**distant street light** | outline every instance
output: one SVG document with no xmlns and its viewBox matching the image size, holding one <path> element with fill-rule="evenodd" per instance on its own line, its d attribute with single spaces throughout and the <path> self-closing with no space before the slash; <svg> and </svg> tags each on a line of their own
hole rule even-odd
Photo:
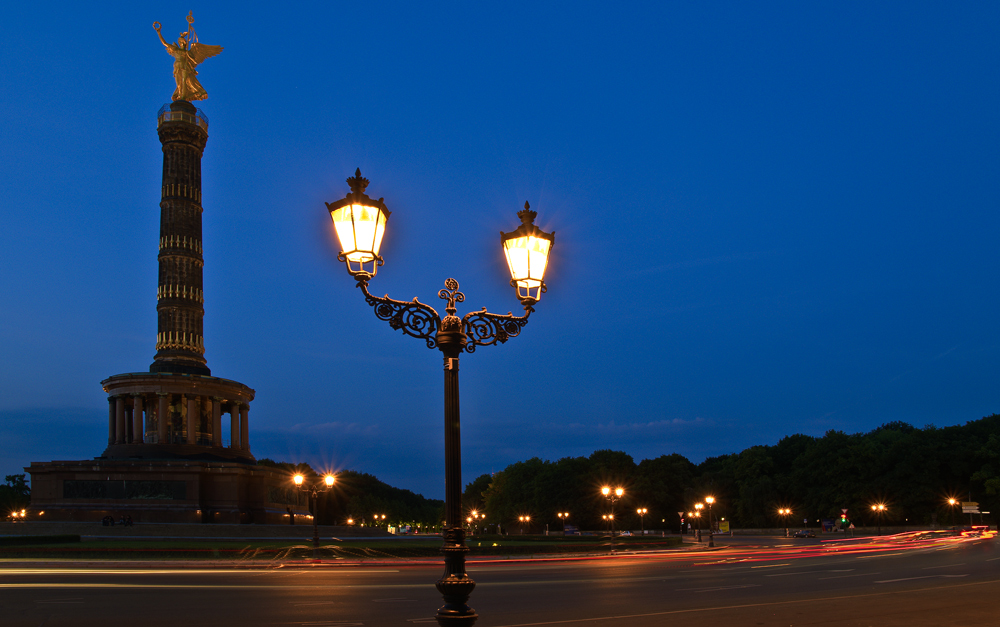
<svg viewBox="0 0 1000 627">
<path fill-rule="evenodd" d="M 478 524 L 479 520 L 485 518 L 485 514 L 481 514 L 476 510 L 471 510 L 469 517 L 468 516 L 467 521 L 470 525 L 470 531 L 474 532 L 478 532 Z"/>
<path fill-rule="evenodd" d="M 710 496 L 705 497 L 705 501 L 708 505 L 709 509 L 709 518 L 708 522 L 709 532 L 709 548 L 714 547 L 714 524 L 712 514 L 712 506 L 715 501 L 714 497 Z"/>
<path fill-rule="evenodd" d="M 614 506 L 615 502 L 621 499 L 624 493 L 624 488 L 618 487 L 613 489 L 608 486 L 603 486 L 601 489 L 601 494 L 609 500 L 611 504 L 611 513 L 610 517 L 611 525 L 611 535 L 614 539 Z"/>
<path fill-rule="evenodd" d="M 566 534 L 566 520 L 569 516 L 569 512 L 558 512 L 557 516 L 562 522 L 564 537 Z"/>
<path fill-rule="evenodd" d="M 501 233 L 501 244 L 511 276 L 510 282 L 524 310 L 524 316 L 494 314 L 482 309 L 457 318 L 455 304 L 466 300 L 456 280 L 450 277 L 437 295 L 447 303 L 444 318 L 433 308 L 417 300 L 403 301 L 373 295 L 367 286 L 385 260 L 379 253 L 390 213 L 382 199 L 374 200 L 364 193 L 370 182 L 358 171 L 347 180 L 351 190 L 345 198 L 327 205 L 341 249 L 338 255 L 377 317 L 407 335 L 424 341 L 428 347 L 440 349 L 444 358 L 445 484 L 444 575 L 435 583 L 445 602 L 435 615 L 439 625 L 466 627 L 474 624 L 478 616 L 467 602 L 476 585 L 465 569 L 466 543 L 462 512 L 461 455 L 459 401 L 459 357 L 462 352 L 474 352 L 477 347 L 502 344 L 519 335 L 547 286 L 543 279 L 555 233 L 546 233 L 533 223 L 538 214 L 527 205 L 517 214 L 522 223 L 511 233 Z M 452 226 L 441 229 L 447 239 L 446 248 L 463 236 Z"/>
<path fill-rule="evenodd" d="M 778 508 L 778 515 L 783 517 L 785 525 L 785 537 L 789 536 L 788 522 L 788 518 L 793 512 L 788 508 Z"/>
<path fill-rule="evenodd" d="M 950 518 L 953 525 L 955 522 L 955 509 L 953 509 L 961 504 L 957 499 L 952 497 L 947 500 L 948 504 L 952 507 L 951 514 Z M 970 520 L 972 520 L 972 517 L 970 513 Z"/>
<path fill-rule="evenodd" d="M 877 522 L 877 535 L 881 535 L 880 524 L 882 515 L 887 511 L 887 507 L 881 503 L 871 505 L 871 508 L 875 514 Z"/>
<path fill-rule="evenodd" d="M 318 512 L 318 494 L 330 491 L 335 482 L 335 477 L 331 474 L 326 474 L 323 479 L 322 483 L 318 481 L 305 486 L 305 477 L 301 474 L 297 474 L 293 476 L 293 481 L 298 491 L 304 491 L 309 495 L 313 524 L 313 559 L 319 559 L 319 545 L 318 522 L 317 518 Z"/>
<path fill-rule="evenodd" d="M 641 524 L 641 535 L 644 535 L 644 516 L 647 512 L 647 508 L 638 508 L 636 513 L 640 516 Z"/>
<path fill-rule="evenodd" d="M 695 504 L 695 517 L 698 518 L 697 531 L 698 541 L 701 542 L 701 525 L 700 521 L 701 517 L 701 512 L 705 505 L 699 502 Z"/>
<path fill-rule="evenodd" d="M 530 522 L 530 515 L 523 515 L 518 517 L 521 524 L 521 528 L 520 532 L 522 536 L 524 533 L 524 526 L 527 526 Z"/>
</svg>

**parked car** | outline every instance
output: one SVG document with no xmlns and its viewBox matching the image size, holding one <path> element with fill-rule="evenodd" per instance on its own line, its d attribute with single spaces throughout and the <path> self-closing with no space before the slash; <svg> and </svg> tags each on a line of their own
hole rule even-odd
<svg viewBox="0 0 1000 627">
<path fill-rule="evenodd" d="M 816 537 L 815 533 L 806 529 L 796 531 L 793 535 L 794 538 L 814 538 Z"/>
</svg>

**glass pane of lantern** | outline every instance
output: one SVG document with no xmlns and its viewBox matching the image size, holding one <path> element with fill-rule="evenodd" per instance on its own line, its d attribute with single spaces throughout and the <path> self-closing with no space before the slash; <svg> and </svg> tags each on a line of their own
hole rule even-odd
<svg viewBox="0 0 1000 627">
<path fill-rule="evenodd" d="M 506 240 L 503 245 L 512 278 L 522 287 L 538 287 L 543 279 L 547 261 L 547 257 L 551 243 L 549 240 L 532 236 L 526 236 Z"/>
<path fill-rule="evenodd" d="M 384 213 L 377 208 L 360 205 L 350 205 L 333 210 L 331 214 L 342 249 L 350 261 L 357 262 L 366 262 L 372 260 L 378 253 L 385 229 L 386 217 Z"/>
<path fill-rule="evenodd" d="M 345 253 L 356 250 L 352 220 L 351 206 L 346 206 L 331 211 L 331 217 L 334 223 L 338 238 L 341 245 L 341 250 Z"/>
</svg>

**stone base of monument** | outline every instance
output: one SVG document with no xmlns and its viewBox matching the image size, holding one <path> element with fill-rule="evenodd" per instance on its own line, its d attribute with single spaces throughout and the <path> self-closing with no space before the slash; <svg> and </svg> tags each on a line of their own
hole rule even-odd
<svg viewBox="0 0 1000 627">
<path fill-rule="evenodd" d="M 190 459 L 98 459 L 94 460 L 34 462 L 26 469 L 32 476 L 31 506 L 27 517 L 31 520 L 100 522 L 106 515 L 118 520 L 122 516 L 131 516 L 133 523 L 181 523 L 288 524 L 292 514 L 301 523 L 311 525 L 306 498 L 295 490 L 286 471 L 239 462 L 209 461 Z"/>
</svg>

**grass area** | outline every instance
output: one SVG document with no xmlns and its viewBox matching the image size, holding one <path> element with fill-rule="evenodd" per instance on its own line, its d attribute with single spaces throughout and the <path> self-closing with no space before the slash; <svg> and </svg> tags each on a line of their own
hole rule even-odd
<svg viewBox="0 0 1000 627">
<path fill-rule="evenodd" d="M 151 560 L 188 560 L 277 561 L 312 558 L 312 545 L 298 540 L 253 541 L 181 540 L 146 540 L 131 538 L 78 542 L 23 544 L 12 546 L 0 546 L 0 559 Z M 594 536 L 568 537 L 478 535 L 466 539 L 470 556 L 518 556 L 609 552 L 612 548 L 610 538 Z M 320 555 L 322 559 L 379 559 L 439 557 L 442 540 L 436 536 L 429 536 L 425 539 L 347 540 L 342 541 L 320 540 Z M 617 551 L 634 550 L 657 550 L 679 545 L 680 538 L 636 537 L 615 538 L 614 547 Z"/>
</svg>

